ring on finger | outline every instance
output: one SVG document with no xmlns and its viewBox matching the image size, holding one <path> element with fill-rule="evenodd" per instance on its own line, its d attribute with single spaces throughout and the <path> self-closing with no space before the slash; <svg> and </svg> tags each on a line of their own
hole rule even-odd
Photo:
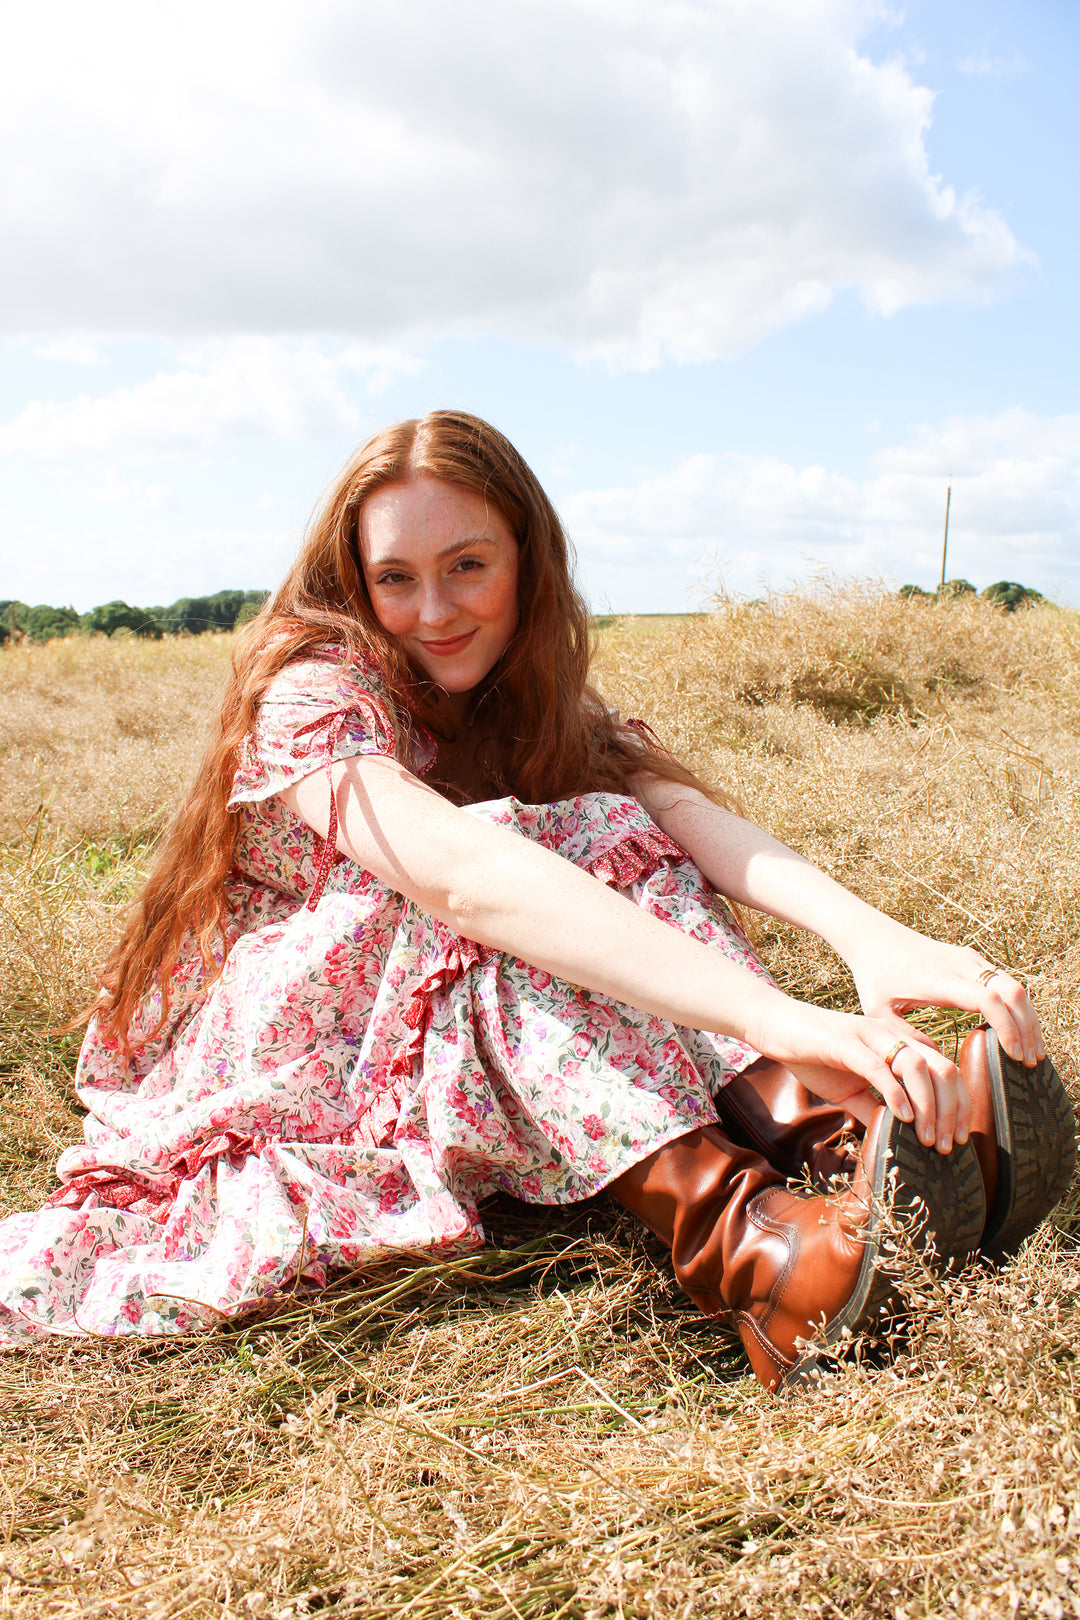
<svg viewBox="0 0 1080 1620">
<path fill-rule="evenodd" d="M 978 979 L 984 986 L 988 986 L 991 979 L 997 975 L 1005 973 L 1005 970 L 997 966 L 989 966 L 981 970 L 978 975 Z"/>
<path fill-rule="evenodd" d="M 886 1066 L 892 1069 L 893 1062 L 902 1050 L 906 1049 L 909 1044 L 905 1039 L 898 1039 L 885 1056 L 883 1060 Z"/>
</svg>

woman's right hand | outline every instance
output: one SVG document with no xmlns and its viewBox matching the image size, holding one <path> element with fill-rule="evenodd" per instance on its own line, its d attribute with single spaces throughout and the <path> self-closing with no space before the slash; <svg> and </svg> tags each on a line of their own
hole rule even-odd
<svg viewBox="0 0 1080 1620">
<path fill-rule="evenodd" d="M 959 1070 L 929 1038 L 895 1014 L 872 1018 L 821 1009 L 777 992 L 764 1008 L 759 1032 L 748 1034 L 749 1042 L 765 1055 L 783 1062 L 815 1094 L 846 1109 L 867 1125 L 882 1101 L 901 1119 L 914 1122 L 920 1142 L 945 1154 L 968 1138 L 972 1105 Z M 900 1042 L 904 1043 L 890 1063 L 885 1060 Z"/>
</svg>

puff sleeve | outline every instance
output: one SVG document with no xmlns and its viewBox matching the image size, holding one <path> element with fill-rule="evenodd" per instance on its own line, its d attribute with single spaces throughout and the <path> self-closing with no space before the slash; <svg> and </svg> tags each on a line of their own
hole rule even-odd
<svg viewBox="0 0 1080 1620">
<path fill-rule="evenodd" d="M 332 868 L 340 858 L 336 847 L 338 818 L 330 768 L 335 761 L 363 755 L 393 756 L 416 774 L 427 772 L 436 757 L 436 744 L 428 732 L 395 711 L 377 670 L 346 663 L 340 651 L 328 648 L 326 655 L 297 659 L 285 665 L 271 681 L 260 703 L 253 729 L 244 740 L 228 806 L 229 810 L 268 799 L 321 770 L 326 771 L 329 805 L 329 826 L 325 841 L 315 834 L 320 851 L 315 884 L 305 904 L 314 911 Z"/>
<path fill-rule="evenodd" d="M 435 742 L 423 728 L 395 723 L 393 707 L 377 670 L 344 662 L 330 651 L 326 656 L 306 657 L 287 664 L 272 680 L 260 703 L 255 725 L 243 743 L 228 808 L 269 798 L 336 761 L 360 755 L 376 754 L 396 757 L 417 775 L 425 774 L 435 759 Z"/>
</svg>

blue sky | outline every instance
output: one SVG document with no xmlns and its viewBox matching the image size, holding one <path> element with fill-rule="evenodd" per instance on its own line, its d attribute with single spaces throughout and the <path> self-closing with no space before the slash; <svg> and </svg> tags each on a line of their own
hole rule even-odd
<svg viewBox="0 0 1080 1620">
<path fill-rule="evenodd" d="M 697 606 L 716 580 L 748 594 L 820 572 L 935 583 L 946 487 L 953 485 L 949 575 L 1020 579 L 1066 602 L 1080 602 L 1076 65 L 1080 14 L 1071 0 L 916 0 L 454 0 L 307 0 L 194 0 L 182 9 L 106 0 L 91 8 L 43 0 L 34 9 L 5 7 L 1 58 L 0 305 L 0 596 L 87 606 L 119 595 L 141 606 L 225 587 L 272 586 L 291 555 L 319 490 L 359 440 L 386 421 L 452 404 L 502 426 L 536 467 L 569 523 L 592 605 L 636 612 Z"/>
</svg>

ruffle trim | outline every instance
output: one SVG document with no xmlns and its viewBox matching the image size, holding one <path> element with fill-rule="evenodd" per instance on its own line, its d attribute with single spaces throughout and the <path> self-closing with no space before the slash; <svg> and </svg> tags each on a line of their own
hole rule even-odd
<svg viewBox="0 0 1080 1620">
<path fill-rule="evenodd" d="M 643 876 L 654 871 L 661 860 L 666 859 L 679 863 L 687 860 L 686 852 L 673 840 L 658 828 L 630 832 L 612 848 L 602 853 L 586 866 L 586 870 L 609 886 L 626 888 Z"/>
<path fill-rule="evenodd" d="M 71 1178 L 44 1200 L 45 1206 L 79 1208 L 91 1194 L 100 1205 L 141 1215 L 162 1225 L 166 1224 L 184 1181 L 194 1179 L 204 1167 L 227 1158 L 237 1170 L 250 1155 L 260 1156 L 269 1145 L 300 1148 L 313 1141 L 321 1147 L 380 1149 L 391 1145 L 402 1099 L 391 1086 L 374 1093 L 361 1118 L 341 1132 L 315 1137 L 307 1135 L 285 1136 L 225 1131 L 177 1156 L 171 1162 L 168 1175 L 149 1182 L 121 1169 L 108 1167 L 90 1170 Z"/>
<path fill-rule="evenodd" d="M 318 1140 L 326 1145 L 384 1147 L 392 1142 L 404 1089 L 424 1048 L 433 999 L 470 970 L 494 964 L 502 953 L 478 944 L 431 918 L 427 945 L 418 967 L 418 976 L 399 1016 L 408 1034 L 394 1040 L 394 1057 L 385 1073 L 372 1077 L 369 1104 L 360 1118 L 343 1132 Z M 174 1158 L 168 1177 L 148 1182 L 130 1173 L 108 1168 L 88 1171 L 63 1184 L 44 1201 L 48 1206 L 79 1207 L 90 1194 L 101 1204 L 166 1222 L 183 1180 L 193 1179 L 206 1164 L 224 1157 L 238 1161 L 251 1154 L 260 1154 L 270 1141 L 305 1140 L 226 1131 Z M 653 872 L 662 860 L 685 861 L 685 851 L 658 828 L 630 831 L 583 868 L 611 887 L 624 888 Z M 329 724 L 334 717 L 329 715 L 320 723 Z"/>
<path fill-rule="evenodd" d="M 100 1204 L 145 1216 L 162 1224 L 166 1221 L 184 1180 L 193 1179 L 206 1164 L 224 1157 L 240 1160 L 253 1153 L 259 1154 L 270 1139 L 264 1135 L 226 1131 L 172 1159 L 169 1176 L 149 1182 L 117 1169 L 103 1168 L 88 1171 L 67 1181 L 43 1201 L 47 1206 L 80 1207 L 88 1196 L 94 1195 Z"/>
<path fill-rule="evenodd" d="M 375 749 L 364 751 L 387 757 L 395 757 L 394 734 L 385 708 L 370 696 L 363 696 L 355 702 L 327 712 L 296 730 L 291 751 L 293 759 L 303 759 L 309 750 L 299 739 L 325 731 L 325 742 L 321 762 L 325 770 L 329 791 L 329 831 L 325 840 L 315 833 L 318 859 L 315 881 L 305 903 L 307 909 L 313 911 L 321 898 L 331 871 L 346 858 L 337 849 L 338 811 L 333 785 L 332 770 L 343 731 L 358 717 L 363 725 L 367 714 L 366 729 L 376 745 Z M 423 759 L 416 762 L 416 774 L 423 775 L 431 768 L 437 754 L 426 732 L 424 737 L 429 745 Z"/>
<path fill-rule="evenodd" d="M 329 727 L 326 745 L 331 761 L 349 723 L 361 731 L 373 746 L 358 748 L 357 753 L 403 758 L 409 769 L 419 777 L 428 773 L 437 758 L 437 745 L 429 730 L 406 713 L 401 715 L 396 732 L 388 700 L 360 689 L 345 702 L 330 702 L 314 720 L 295 729 L 289 755 L 293 762 L 309 760 L 313 773 L 326 763 L 325 751 L 312 747 L 318 733 Z M 241 804 L 279 793 L 280 786 L 267 778 L 274 765 L 260 757 L 256 731 L 244 737 L 228 806 L 231 811 Z M 371 678 L 375 672 L 361 668 L 360 673 Z M 330 657 L 317 661 L 333 663 Z M 300 740 L 311 737 L 309 744 Z"/>
</svg>

